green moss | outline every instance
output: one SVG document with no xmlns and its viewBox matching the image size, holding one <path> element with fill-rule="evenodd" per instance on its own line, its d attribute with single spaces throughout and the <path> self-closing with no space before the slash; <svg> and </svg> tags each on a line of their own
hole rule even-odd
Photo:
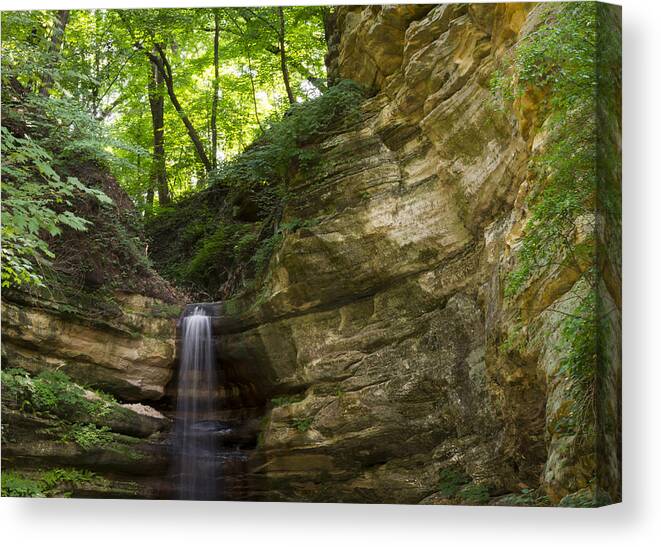
<svg viewBox="0 0 661 547">
<path fill-rule="evenodd" d="M 159 302 L 151 306 L 150 310 L 150 314 L 155 317 L 165 318 L 170 319 L 176 319 L 181 315 L 182 309 L 180 305 L 164 303 Z"/>
<path fill-rule="evenodd" d="M 300 432 L 305 432 L 310 429 L 313 419 L 312 417 L 307 417 L 305 418 L 295 418 L 292 422 L 295 428 Z"/>
<path fill-rule="evenodd" d="M 439 470 L 438 493 L 444 497 L 449 498 L 454 497 L 462 487 L 471 481 L 471 478 L 458 468 L 454 467 L 450 467 Z"/>
<path fill-rule="evenodd" d="M 264 448 L 265 437 L 270 424 L 270 413 L 261 418 L 260 423 L 259 431 L 257 439 L 257 448 Z"/>
<path fill-rule="evenodd" d="M 427 263 L 437 260 L 439 252 L 435 249 L 431 249 L 427 248 L 419 251 L 417 259 L 420 262 Z"/>
<path fill-rule="evenodd" d="M 472 483 L 461 488 L 457 493 L 457 497 L 461 502 L 466 504 L 481 505 L 486 504 L 490 498 L 488 488 L 485 486 Z"/>
<path fill-rule="evenodd" d="M 284 406 L 292 404 L 300 401 L 304 399 L 304 394 L 295 394 L 293 395 L 285 395 L 276 397 L 271 399 L 271 401 L 274 407 Z"/>
<path fill-rule="evenodd" d="M 608 494 L 600 490 L 596 492 L 591 488 L 585 488 L 574 493 L 568 495 L 562 498 L 558 505 L 559 507 L 576 508 L 592 508 L 601 507 L 612 503 L 612 501 Z"/>
</svg>

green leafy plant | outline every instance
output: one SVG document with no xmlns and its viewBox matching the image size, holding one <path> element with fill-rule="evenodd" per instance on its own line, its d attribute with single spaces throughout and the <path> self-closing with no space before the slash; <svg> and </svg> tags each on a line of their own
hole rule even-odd
<svg viewBox="0 0 661 547">
<path fill-rule="evenodd" d="M 286 185 L 293 167 L 313 169 L 319 158 L 315 143 L 336 131 L 341 130 L 358 119 L 360 102 L 363 95 L 362 89 L 355 82 L 344 80 L 331 87 L 318 97 L 292 106 L 283 118 L 271 120 L 264 134 L 252 145 L 241 154 L 220 166 L 217 179 L 225 184 L 246 188 L 257 187 L 268 184 Z"/>
<path fill-rule="evenodd" d="M 295 418 L 292 423 L 296 429 L 300 432 L 305 432 L 310 429 L 313 419 L 312 417 L 307 417 L 305 418 Z"/>
<path fill-rule="evenodd" d="M 545 128 L 548 135 L 546 147 L 534 156 L 532 166 L 536 184 L 528 199 L 530 214 L 521 243 L 516 252 L 517 266 L 508 276 L 505 291 L 506 296 L 515 297 L 529 280 L 550 266 L 557 264 L 583 272 L 591 259 L 595 242 L 589 235 L 582 243 L 577 241 L 578 219 L 582 219 L 584 233 L 594 231 L 594 216 L 598 189 L 596 139 L 597 115 L 595 109 L 595 98 L 599 80 L 596 68 L 597 52 L 596 46 L 599 9 L 594 2 L 576 4 L 566 3 L 558 9 L 548 7 L 545 22 L 517 46 L 512 56 L 503 63 L 513 65 L 509 70 L 497 69 L 492 79 L 492 91 L 503 100 L 509 103 L 534 89 L 540 98 L 540 119 L 546 119 Z"/>
<path fill-rule="evenodd" d="M 17 497 L 44 497 L 45 493 L 42 484 L 38 481 L 15 472 L 6 470 L 1 473 L 2 496 Z"/>
<path fill-rule="evenodd" d="M 448 467 L 440 470 L 439 472 L 438 491 L 443 497 L 450 498 L 455 496 L 460 489 L 471 481 L 471 478 L 461 470 L 455 467 Z"/>
<path fill-rule="evenodd" d="M 116 403 L 112 395 L 97 391 L 98 399 L 94 399 L 86 395 L 85 389 L 72 381 L 64 372 L 57 370 L 45 370 L 33 378 L 25 371 L 21 369 L 6 369 L 1 372 L 3 396 L 12 401 L 23 410 L 56 415 L 64 419 L 87 419 L 106 416 L 112 410 L 112 405 Z"/>
<path fill-rule="evenodd" d="M 457 498 L 464 504 L 482 505 L 487 503 L 490 498 L 488 488 L 482 485 L 472 483 L 462 487 L 457 493 Z"/>
<path fill-rule="evenodd" d="M 562 340 L 560 349 L 564 355 L 561 362 L 561 372 L 567 376 L 571 382 L 570 392 L 572 403 L 569 417 L 571 424 L 570 431 L 574 433 L 590 434 L 593 430 L 596 422 L 597 412 L 597 337 L 600 330 L 598 323 L 598 313 L 596 305 L 596 296 L 594 292 L 590 292 L 588 296 L 583 299 L 570 315 L 563 320 L 561 328 Z"/>
<path fill-rule="evenodd" d="M 99 427 L 90 423 L 74 423 L 67 429 L 66 433 L 62 436 L 62 440 L 67 441 L 73 441 L 86 451 L 94 448 L 106 446 L 111 444 L 114 438 L 109 427 L 105 426 Z"/>
<path fill-rule="evenodd" d="M 62 225 L 80 231 L 86 230 L 90 222 L 63 207 L 72 205 L 71 199 L 76 192 L 91 195 L 101 203 L 111 204 L 112 200 L 101 191 L 84 185 L 75 177 L 62 178 L 52 167 L 54 160 L 50 153 L 28 136 L 21 138 L 15 137 L 4 125 L 2 129 L 2 174 L 3 178 L 2 193 L 2 286 L 6 287 L 26 284 L 43 285 L 43 276 L 36 270 L 39 265 L 44 265 L 46 260 L 54 257 L 43 234 L 53 237 L 62 233 Z"/>
<path fill-rule="evenodd" d="M 13 471 L 2 471 L 2 495 L 13 497 L 43 497 L 58 496 L 67 497 L 71 495 L 72 489 L 85 484 L 96 484 L 105 485 L 107 481 L 91 471 L 72 468 L 56 468 L 43 471 L 39 471 L 27 475 Z"/>
</svg>

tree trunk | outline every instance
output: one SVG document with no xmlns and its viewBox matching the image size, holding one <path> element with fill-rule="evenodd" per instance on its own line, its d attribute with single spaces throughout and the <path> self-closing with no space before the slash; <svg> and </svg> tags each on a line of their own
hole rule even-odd
<svg viewBox="0 0 661 547">
<path fill-rule="evenodd" d="M 295 100 L 291 88 L 289 78 L 289 73 L 287 65 L 287 60 L 285 46 L 285 24 L 283 8 L 278 5 L 277 10 L 279 22 L 279 30 L 278 35 L 282 75 L 288 98 L 290 104 L 294 104 Z"/>
<path fill-rule="evenodd" d="M 212 139 L 211 158 L 213 168 L 217 169 L 217 155 L 218 145 L 217 122 L 217 117 L 219 85 L 219 45 L 220 31 L 218 10 L 214 10 L 214 69 L 213 94 L 211 118 L 211 135 Z"/>
<path fill-rule="evenodd" d="M 253 103 L 255 118 L 260 129 L 261 133 L 264 133 L 264 129 L 262 125 L 259 117 L 257 101 L 256 94 L 256 90 L 254 82 L 254 78 L 252 69 L 252 65 L 250 52 L 247 53 L 248 61 L 249 75 L 250 79 L 252 94 Z"/>
<path fill-rule="evenodd" d="M 155 46 L 159 56 L 145 50 L 145 52 L 150 59 L 156 66 L 164 80 L 168 95 L 171 102 L 185 126 L 199 158 L 208 173 L 213 167 L 207 155 L 203 144 L 197 132 L 178 99 L 174 90 L 172 70 L 164 51 L 161 45 L 157 44 Z"/>
<path fill-rule="evenodd" d="M 159 203 L 161 205 L 166 205 L 170 203 L 170 199 L 165 162 L 164 135 L 164 81 L 163 76 L 157 65 L 151 61 L 151 71 L 148 88 L 149 101 L 152 119 L 153 137 L 152 169 L 150 179 L 151 183 L 147 198 L 153 202 L 154 188 L 157 188 Z"/>
<path fill-rule="evenodd" d="M 65 29 L 68 23 L 70 14 L 69 10 L 59 10 L 56 16 L 50 43 L 48 47 L 48 68 L 52 70 L 57 66 L 57 56 L 60 52 L 64 38 Z M 47 97 L 53 84 L 53 78 L 50 70 L 45 73 L 39 93 L 42 97 Z"/>
</svg>

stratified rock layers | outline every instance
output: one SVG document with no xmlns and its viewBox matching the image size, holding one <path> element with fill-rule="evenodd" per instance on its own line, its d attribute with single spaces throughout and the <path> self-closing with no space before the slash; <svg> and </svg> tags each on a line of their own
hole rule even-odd
<svg viewBox="0 0 661 547">
<path fill-rule="evenodd" d="M 71 495 L 85 497 L 157 497 L 170 495 L 170 490 L 164 481 L 169 465 L 168 436 L 171 420 L 146 404 L 162 398 L 175 366 L 176 319 L 181 308 L 155 299 L 128 293 L 105 294 L 102 298 L 82 293 L 77 301 L 61 297 L 13 292 L 3 295 L 2 312 L 3 395 L 2 400 L 3 437 L 2 442 L 3 473 L 16 473 L 23 480 L 41 481 L 57 472 L 63 483 L 48 495 Z M 86 386 L 106 392 L 100 396 Z"/>
<path fill-rule="evenodd" d="M 112 294 L 112 311 L 109 317 L 108 311 L 89 303 L 81 305 L 18 294 L 3 299 L 2 313 L 3 355 L 6 367 L 18 367 L 35 374 L 47 369 L 59 369 L 78 382 L 105 390 L 128 401 L 156 400 L 163 396 L 166 386 L 172 375 L 175 357 L 175 320 L 171 317 L 164 317 L 164 309 L 178 308 L 155 299 L 134 294 Z"/>
<path fill-rule="evenodd" d="M 448 501 L 438 487 L 444 470 L 458 469 L 478 495 L 462 499 L 484 503 L 507 493 L 538 489 L 553 503 L 592 484 L 597 464 L 596 451 L 579 448 L 576 440 L 551 427 L 563 410 L 564 381 L 557 346 L 558 315 L 547 311 L 550 305 L 584 289 L 571 271 L 557 267 L 515 302 L 504 302 L 502 286 L 527 217 L 525 199 L 533 183 L 527 168 L 533 149 L 544 144 L 534 98 L 524 97 L 510 114 L 497 106 L 488 83 L 502 54 L 533 31 L 539 19 L 539 5 L 511 4 L 340 7 L 332 47 L 331 76 L 356 80 L 374 92 L 363 108 L 362 122 L 322 143 L 322 176 L 300 174 L 299 199 L 285 211 L 285 220 L 315 219 L 287 237 L 273 259 L 256 305 L 237 300 L 219 305 L 219 354 L 223 363 L 273 393 L 288 394 L 265 418 L 255 470 L 265 499 L 407 503 Z M 501 345 L 523 313 L 529 343 L 523 351 L 503 351 Z M 619 497 L 617 461 L 599 470 L 607 475 L 612 501 Z M 607 372 L 615 401 L 619 372 Z"/>
</svg>

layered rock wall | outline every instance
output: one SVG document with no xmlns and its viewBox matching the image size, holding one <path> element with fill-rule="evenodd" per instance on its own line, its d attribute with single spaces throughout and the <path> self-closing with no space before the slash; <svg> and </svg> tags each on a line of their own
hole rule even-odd
<svg viewBox="0 0 661 547">
<path fill-rule="evenodd" d="M 163 397 L 175 366 L 176 319 L 181 307 L 152 298 L 121 292 L 85 299 L 82 292 L 76 300 L 53 294 L 32 294 L 5 291 L 2 304 L 2 414 L 3 428 L 2 449 L 4 489 L 14 496 L 13 483 L 33 485 L 33 495 L 72 495 L 86 497 L 159 497 L 172 495 L 165 479 L 169 465 L 168 435 L 172 420 L 148 405 Z"/>
<path fill-rule="evenodd" d="M 594 447 L 586 448 L 557 425 L 566 417 L 568 382 L 562 369 L 557 331 L 568 301 L 586 289 L 570 268 L 552 268 L 516 301 L 504 299 L 504 280 L 511 270 L 528 214 L 526 200 L 535 183 L 528 168 L 533 152 L 544 144 L 543 115 L 534 92 L 517 99 L 511 112 L 498 106 L 489 82 L 505 52 L 524 40 L 539 24 L 543 8 L 532 3 L 340 7 L 331 52 L 331 78 L 351 78 L 372 91 L 358 124 L 322 143 L 322 176 L 299 175 L 296 191 L 300 198 L 285 211 L 285 220 L 313 220 L 294 233 L 289 233 L 272 259 L 257 303 L 239 299 L 218 305 L 219 354 L 224 366 L 261 381 L 264 396 L 283 395 L 266 415 L 255 471 L 266 499 L 424 503 L 497 503 L 505 496 L 533 490 L 551 504 L 592 485 L 597 465 Z M 504 346 L 523 315 L 526 344 L 516 350 Z M 608 464 L 611 500 L 619 497 L 616 461 Z M 460 476 L 461 491 L 449 493 L 441 485 L 446 477 Z M 615 368 L 607 375 L 614 396 L 620 375 Z"/>
</svg>

